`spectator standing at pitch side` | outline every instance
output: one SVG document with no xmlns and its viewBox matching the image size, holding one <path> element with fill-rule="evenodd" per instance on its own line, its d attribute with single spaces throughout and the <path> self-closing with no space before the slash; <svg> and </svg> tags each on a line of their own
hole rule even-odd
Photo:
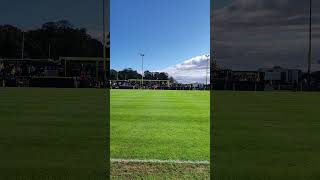
<svg viewBox="0 0 320 180">
<path fill-rule="evenodd" d="M 5 85 L 5 67 L 3 62 L 0 62 L 0 83 L 2 84 L 0 84 L 3 88 Z"/>
</svg>

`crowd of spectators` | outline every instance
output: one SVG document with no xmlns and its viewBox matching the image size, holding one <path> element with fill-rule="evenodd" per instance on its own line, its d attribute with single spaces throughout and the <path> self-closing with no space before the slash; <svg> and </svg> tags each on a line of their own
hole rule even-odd
<svg viewBox="0 0 320 180">
<path fill-rule="evenodd" d="M 26 86 L 28 81 L 33 78 L 36 77 L 45 77 L 49 75 L 50 75 L 50 71 L 54 67 L 50 66 L 44 66 L 40 64 L 27 62 L 23 61 L 4 61 L 0 60 L 0 76 L 1 86 L 6 86 L 4 85 L 11 86 L 18 86 L 23 85 L 21 86 Z"/>
<path fill-rule="evenodd" d="M 115 80 L 111 80 L 110 83 L 112 89 L 153 89 L 172 90 L 201 90 L 208 89 L 208 86 L 201 84 L 185 84 L 173 82 L 161 81 L 144 81 L 142 85 L 142 81 L 138 81 L 122 80 L 117 81 Z"/>
<path fill-rule="evenodd" d="M 29 86 L 31 82 L 37 82 L 37 86 L 43 84 L 43 86 L 54 86 L 53 83 L 60 87 L 60 84 L 65 84 L 66 78 L 73 79 L 69 81 L 74 87 L 104 87 L 104 84 L 101 77 L 97 81 L 97 77 L 94 66 L 83 65 L 81 64 L 77 66 L 73 67 L 67 67 L 68 74 L 65 74 L 65 70 L 62 64 L 46 61 L 33 61 L 35 62 L 27 61 L 5 61 L 0 59 L 0 86 Z M 102 73 L 97 76 L 102 77 Z M 60 80 L 62 83 L 58 84 Z M 75 83 L 71 83 L 72 80 Z M 70 87 L 70 85 L 67 86 Z"/>
<path fill-rule="evenodd" d="M 85 69 L 80 69 L 80 75 L 76 76 L 78 75 L 75 76 L 77 81 L 77 87 L 100 87 L 102 86 L 102 82 L 98 81 L 94 75 L 92 69 L 87 69 L 83 68 Z"/>
<path fill-rule="evenodd" d="M 26 77 L 41 76 L 45 76 L 45 67 L 30 65 L 29 65 L 25 63 L 18 63 L 20 64 L 14 63 L 8 63 L 0 61 L 0 75 L 2 78 L 3 79 L 14 79 L 18 77 Z"/>
<path fill-rule="evenodd" d="M 0 86 L 32 86 L 31 82 L 37 86 L 45 87 L 48 86 L 63 86 L 67 83 L 72 85 L 67 86 L 90 88 L 88 87 L 104 87 L 109 86 L 114 89 L 151 89 L 174 90 L 200 90 L 207 89 L 206 86 L 197 84 L 183 84 L 175 82 L 168 80 L 151 80 L 145 79 L 142 84 L 142 80 L 137 79 L 125 80 L 118 80 L 120 81 L 113 80 L 109 83 L 104 83 L 101 72 L 96 73 L 96 67 L 91 65 L 80 64 L 75 66 L 68 67 L 67 75 L 62 65 L 55 65 L 51 63 L 47 62 L 40 62 L 18 61 L 4 61 L 0 59 Z M 61 82 L 59 85 L 59 80 Z"/>
</svg>

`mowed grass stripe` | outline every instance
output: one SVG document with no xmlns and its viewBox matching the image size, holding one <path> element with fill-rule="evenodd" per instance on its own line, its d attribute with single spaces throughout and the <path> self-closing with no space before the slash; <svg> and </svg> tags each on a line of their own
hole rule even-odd
<svg viewBox="0 0 320 180">
<path fill-rule="evenodd" d="M 111 90 L 111 157 L 122 159 L 149 159 L 172 160 L 209 160 L 209 92 L 193 91 L 170 91 L 148 90 Z"/>
</svg>

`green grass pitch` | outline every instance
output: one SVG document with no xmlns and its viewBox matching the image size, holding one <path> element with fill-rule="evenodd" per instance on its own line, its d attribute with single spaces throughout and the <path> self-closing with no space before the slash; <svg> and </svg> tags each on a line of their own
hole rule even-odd
<svg viewBox="0 0 320 180">
<path fill-rule="evenodd" d="M 111 158 L 124 159 L 130 159 L 151 160 L 155 159 L 162 160 L 180 160 L 209 161 L 210 149 L 209 143 L 210 135 L 209 131 L 210 127 L 210 121 L 209 117 L 210 113 L 210 100 L 208 91 L 172 91 L 150 90 L 111 90 Z M 208 179 L 209 175 L 209 166 L 172 165 L 172 164 L 163 165 L 129 164 L 114 164 L 113 176 L 126 178 L 128 172 L 131 172 L 129 178 L 137 178 L 142 177 L 155 178 L 160 176 L 166 179 L 169 178 L 204 179 Z M 152 171 L 156 165 L 158 171 Z"/>
<path fill-rule="evenodd" d="M 320 168 L 320 158 L 319 154 L 320 150 L 320 123 L 319 112 L 320 93 L 302 92 L 213 92 L 214 126 L 214 149 L 214 179 L 229 180 L 254 180 L 258 179 L 267 180 L 313 180 L 320 179 L 319 166 Z"/>
<path fill-rule="evenodd" d="M 106 101 L 105 90 L 93 89 L 58 89 L 36 88 L 0 88 L 0 153 L 1 157 L 0 170 L 0 178 L 11 179 L 51 179 L 51 180 L 76 177 L 76 179 L 103 179 L 106 161 L 105 157 L 106 137 Z M 175 91 L 140 91 L 112 90 L 111 107 L 111 158 L 194 160 L 209 160 L 209 92 Z M 131 174 L 129 178 L 150 177 L 202 179 L 208 177 L 208 167 L 188 165 L 128 164 L 124 166 L 120 164 L 115 164 L 118 168 L 112 172 L 123 174 L 122 168 L 130 169 L 137 173 Z M 150 173 L 150 169 L 160 169 L 160 171 Z M 137 168 L 141 169 L 141 173 L 137 172 Z M 189 169 L 196 169 L 195 173 Z M 149 173 L 143 174 L 145 169 Z M 187 170 L 181 174 L 180 170 Z M 126 174 L 120 177 L 127 178 Z"/>
<path fill-rule="evenodd" d="M 111 157 L 123 159 L 149 159 L 172 160 L 205 160 L 209 161 L 209 140 L 210 136 L 209 129 L 210 121 L 209 117 L 210 111 L 209 107 L 210 103 L 209 92 L 201 91 L 176 91 L 142 90 L 111 90 Z"/>
<path fill-rule="evenodd" d="M 83 180 L 104 180 L 106 176 L 106 151 L 107 143 L 106 136 L 107 132 L 106 127 L 106 94 L 105 90 L 95 89 L 51 89 L 29 88 L 0 88 L 0 179 L 29 180 L 44 180 L 48 179 L 53 180 L 75 179 Z"/>
<path fill-rule="evenodd" d="M 320 166 L 320 145 L 319 140 L 320 134 L 319 111 L 320 93 L 284 92 L 218 92 L 212 93 L 214 114 L 214 173 L 217 179 L 289 179 L 319 179 L 318 167 Z M 67 175 L 74 176 L 79 175 L 78 179 L 88 172 L 103 176 L 105 159 L 101 158 L 105 152 L 103 148 L 107 145 L 105 126 L 106 107 L 105 91 L 97 89 L 49 89 L 27 88 L 0 88 L 0 149 L 1 161 L 0 166 L 1 178 L 9 179 L 15 175 L 26 175 L 31 177 L 35 175 L 49 176 L 53 174 L 57 176 Z M 111 158 L 128 159 L 200 160 L 209 160 L 209 92 L 199 91 L 165 91 L 143 90 L 111 90 Z M 113 175 L 118 175 L 124 179 L 129 178 L 156 177 L 171 178 L 200 179 L 208 178 L 208 167 L 188 165 L 169 165 L 149 164 L 113 164 Z M 123 174 L 123 170 L 134 173 L 130 174 Z M 181 169 L 187 170 L 184 174 Z M 197 170 L 191 173 L 190 169 Z"/>
</svg>

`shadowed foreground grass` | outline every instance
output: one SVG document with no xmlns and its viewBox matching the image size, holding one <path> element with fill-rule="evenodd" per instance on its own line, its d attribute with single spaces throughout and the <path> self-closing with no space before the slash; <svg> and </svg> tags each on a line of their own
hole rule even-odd
<svg viewBox="0 0 320 180">
<path fill-rule="evenodd" d="M 112 179 L 191 179 L 197 179 L 202 180 L 209 179 L 209 165 L 180 164 L 160 163 L 117 163 L 113 162 L 111 165 L 112 169 L 111 174 Z"/>
<path fill-rule="evenodd" d="M 319 166 L 320 168 L 320 145 L 319 141 L 320 133 L 320 120 L 319 111 L 320 93 L 282 92 L 226 92 L 218 91 L 211 94 L 214 104 L 214 146 L 214 180 L 303 180 L 313 180 L 320 179 Z"/>
<path fill-rule="evenodd" d="M 107 133 L 106 125 L 107 120 L 106 101 L 107 99 L 105 90 L 97 89 L 68 89 L 24 88 L 0 88 L 0 179 L 14 179 L 29 180 L 46 179 L 54 180 L 67 179 L 84 179 L 101 180 L 106 178 L 106 166 L 107 162 L 106 149 L 108 143 L 106 135 Z"/>
</svg>

